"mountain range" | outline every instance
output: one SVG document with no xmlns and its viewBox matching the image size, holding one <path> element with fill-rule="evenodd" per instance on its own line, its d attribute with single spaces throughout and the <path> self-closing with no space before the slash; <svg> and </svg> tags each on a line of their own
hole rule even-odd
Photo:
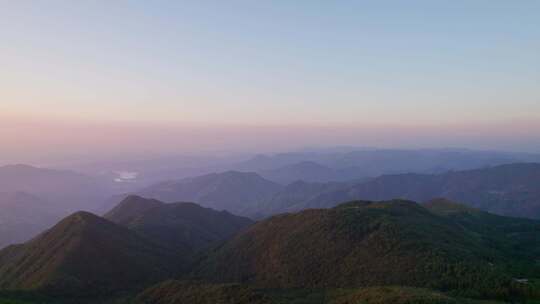
<svg viewBox="0 0 540 304">
<path fill-rule="evenodd" d="M 166 278 L 175 271 L 180 261 L 174 254 L 141 237 L 134 232 L 90 213 L 84 212 L 77 212 L 65 218 L 53 227 L 32 240 L 21 245 L 12 245 L 0 251 L 0 288 L 10 290 L 33 290 L 62 295 L 67 294 L 79 295 L 98 294 L 139 287 Z"/>
<path fill-rule="evenodd" d="M 256 172 L 272 180 L 274 173 L 278 180 L 284 177 L 277 173 L 289 171 L 292 175 L 303 176 L 307 182 L 317 182 L 324 181 L 321 176 L 333 176 L 332 181 L 361 178 L 370 178 L 388 174 L 414 173 L 429 174 L 437 174 L 449 171 L 467 170 L 495 166 L 504 164 L 530 162 L 540 162 L 540 155 L 536 154 L 516 153 L 489 151 L 479 151 L 463 149 L 421 149 L 413 150 L 352 148 L 334 151 L 313 149 L 309 151 L 282 153 L 271 155 L 258 155 L 248 160 L 239 163 L 233 166 L 234 170 Z M 309 177 L 309 170 L 318 173 L 312 177 Z M 297 170 L 303 166 L 306 170 Z M 290 176 L 284 176 L 290 181 Z M 320 168 L 315 168 L 315 163 Z"/>
<path fill-rule="evenodd" d="M 272 181 L 284 184 L 300 180 L 311 182 L 345 181 L 345 180 L 371 178 L 386 174 L 416 173 L 429 174 L 437 174 L 452 170 L 466 170 L 519 162 L 540 162 L 540 155 L 535 154 L 459 149 L 385 149 L 354 147 L 337 147 L 322 149 L 306 149 L 302 151 L 253 156 L 243 155 L 218 157 L 195 155 L 182 155 L 162 157 L 148 159 L 100 161 L 89 163 L 65 165 L 61 168 L 72 170 L 110 182 L 118 179 L 122 182 L 113 183 L 114 187 L 125 192 L 131 192 L 167 180 L 176 180 L 218 172 L 232 171 L 255 172 Z M 126 174 L 130 175 L 128 179 L 122 178 Z"/>
<path fill-rule="evenodd" d="M 284 165 L 282 156 L 278 167 L 269 166 L 250 172 L 228 171 L 162 182 L 125 194 L 109 197 L 121 189 L 99 178 L 76 173 L 20 165 L 0 167 L 0 219 L 0 247 L 16 243 L 0 250 L 0 300 L 29 300 L 25 303 L 84 303 L 96 303 L 96 297 L 117 303 L 339 303 L 389 303 L 396 297 L 422 303 L 477 303 L 470 298 L 515 301 L 540 298 L 540 221 L 540 179 L 540 163 L 515 163 L 439 173 L 404 173 L 340 180 L 343 176 L 360 172 L 358 151 L 348 152 L 349 160 L 331 158 L 295 161 Z M 102 217 L 83 211 L 68 214 L 75 210 L 94 208 L 108 196 L 110 206 Z M 459 151 L 449 151 L 451 164 Z M 270 164 L 275 160 L 262 158 Z"/>
<path fill-rule="evenodd" d="M 520 217 L 540 218 L 540 163 L 520 163 L 503 165 L 488 168 L 451 172 L 436 175 L 412 174 L 386 175 L 361 183 L 338 190 L 324 193 L 318 197 L 304 202 L 300 205 L 291 207 L 297 210 L 309 208 L 331 207 L 340 202 L 353 199 L 382 200 L 400 198 L 418 201 L 426 201 L 438 197 L 444 197 L 456 201 L 462 202 L 470 206 L 497 214 Z"/>
<path fill-rule="evenodd" d="M 131 196 L 107 214 L 107 219 L 85 212 L 72 214 L 27 243 L 10 246 L 0 252 L 0 299 L 30 292 L 49 295 L 54 299 L 74 299 L 71 303 L 81 303 L 81 297 L 122 297 L 128 303 L 294 303 L 329 303 L 330 299 L 336 303 L 383 297 L 388 300 L 398 293 L 409 299 L 442 299 L 448 302 L 424 302 L 429 303 L 473 303 L 465 300 L 454 300 L 453 296 L 504 299 L 540 298 L 540 294 L 528 282 L 540 277 L 539 259 L 540 245 L 536 238 L 540 231 L 540 221 L 498 216 L 440 199 L 421 205 L 411 201 L 397 200 L 379 202 L 359 201 L 344 203 L 330 209 L 314 209 L 274 216 L 253 224 L 247 219 L 185 203 L 166 204 L 152 199 Z M 401 285 L 388 290 L 376 286 Z"/>
<path fill-rule="evenodd" d="M 25 165 L 9 165 L 0 167 L 0 192 L 23 192 L 37 197 L 47 202 L 47 207 L 52 211 L 66 215 L 69 213 L 80 209 L 89 210 L 93 209 L 96 205 L 114 193 L 114 190 L 111 183 L 93 176 L 89 176 L 72 171 L 62 170 L 56 170 Z"/>
<path fill-rule="evenodd" d="M 189 201 L 197 202 L 200 205 L 218 210 L 226 210 L 236 214 L 244 215 L 249 213 L 257 203 L 264 201 L 280 190 L 283 186 L 265 179 L 255 173 L 249 172 L 228 171 L 221 173 L 215 173 L 176 181 L 162 182 L 136 192 L 136 194 L 144 197 L 153 198 L 166 202 Z"/>
<path fill-rule="evenodd" d="M 365 172 L 361 169 L 357 167 L 349 167 L 338 169 L 336 169 L 324 166 L 312 161 L 304 161 L 281 167 L 275 169 L 265 170 L 258 172 L 261 176 L 269 180 L 282 184 L 288 184 L 296 181 L 319 182 L 333 182 L 357 180 L 361 180 L 366 178 Z"/>
<path fill-rule="evenodd" d="M 399 198 L 423 202 L 434 198 L 443 197 L 483 210 L 502 215 L 533 218 L 540 218 L 540 163 L 516 163 L 485 168 L 461 171 L 454 171 L 438 174 L 407 174 L 385 175 L 363 181 L 333 182 L 319 183 L 297 181 L 284 186 L 266 179 L 256 173 L 232 171 L 161 183 L 136 192 L 137 195 L 154 198 L 167 202 L 182 201 L 194 201 L 204 206 L 255 218 L 260 218 L 279 213 L 292 212 L 312 208 L 330 208 L 343 201 L 356 200 L 384 200 Z M 112 198 L 109 204 L 115 204 L 126 196 Z"/>
<path fill-rule="evenodd" d="M 471 290 L 495 296 L 508 293 L 514 277 L 539 275 L 537 252 L 540 248 L 540 242 L 528 243 L 529 239 L 540 232 L 540 222 L 531 220 L 521 220 L 498 217 L 497 226 L 484 219 L 491 217 L 487 213 L 444 202 L 432 202 L 425 207 L 410 201 L 394 200 L 381 202 L 358 201 L 342 204 L 330 209 L 314 209 L 292 214 L 277 215 L 254 225 L 223 245 L 208 253 L 201 261 L 198 274 L 209 280 L 249 283 L 261 288 L 336 288 L 390 285 L 424 287 L 446 290 L 458 289 Z M 468 220 L 473 222 L 469 225 L 462 225 Z M 482 230 L 487 225 L 491 230 Z"/>
<path fill-rule="evenodd" d="M 117 291 L 135 289 L 180 274 L 186 270 L 192 255 L 203 248 L 230 236 L 252 223 L 248 219 L 234 216 L 226 212 L 219 212 L 188 203 L 165 204 L 158 201 L 131 196 L 107 214 L 109 220 L 84 211 L 77 212 L 63 219 L 58 223 L 35 238 L 23 244 L 9 246 L 0 251 L 0 289 L 9 290 L 32 290 L 55 294 L 84 295 L 108 294 Z"/>
</svg>

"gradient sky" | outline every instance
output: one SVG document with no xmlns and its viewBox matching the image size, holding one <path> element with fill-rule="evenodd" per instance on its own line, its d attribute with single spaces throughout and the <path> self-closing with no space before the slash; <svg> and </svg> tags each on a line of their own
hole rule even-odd
<svg viewBox="0 0 540 304">
<path fill-rule="evenodd" d="M 255 128 L 274 129 L 267 139 L 273 140 L 293 129 L 297 137 L 282 147 L 298 144 L 346 144 L 425 146 L 465 146 L 540 152 L 540 1 L 249 1 L 0 1 L 0 135 L 14 156 L 26 148 L 44 149 L 73 129 L 81 131 L 68 142 L 82 151 L 94 144 L 114 141 L 142 130 L 164 137 L 155 147 L 170 145 L 169 152 L 179 148 L 157 131 L 165 129 L 181 133 L 200 128 L 188 134 L 202 141 L 183 141 L 181 146 L 215 149 L 232 145 L 257 149 Z M 212 129 L 226 133 L 215 142 Z M 251 128 L 251 136 L 245 136 L 246 128 Z M 95 138 L 93 142 L 80 143 L 89 138 Z M 411 139 L 395 138 L 405 134 Z"/>
</svg>

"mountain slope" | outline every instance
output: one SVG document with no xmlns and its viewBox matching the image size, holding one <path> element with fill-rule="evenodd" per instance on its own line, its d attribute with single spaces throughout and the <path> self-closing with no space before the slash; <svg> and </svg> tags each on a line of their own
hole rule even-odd
<svg viewBox="0 0 540 304">
<path fill-rule="evenodd" d="M 483 242 L 497 248 L 504 256 L 511 257 L 516 260 L 521 260 L 536 261 L 540 264 L 540 242 L 538 236 L 540 236 L 540 221 L 521 218 L 515 218 L 496 215 L 476 209 L 444 199 L 439 198 L 426 202 L 423 206 L 435 214 L 445 217 L 469 231 L 482 238 Z M 521 271 L 527 272 L 527 264 Z"/>
<path fill-rule="evenodd" d="M 261 201 L 269 197 L 283 187 L 261 177 L 255 173 L 250 173 L 229 171 L 227 172 L 210 174 L 192 178 L 184 179 L 177 181 L 164 182 L 147 188 L 140 191 L 137 194 L 144 197 L 152 198 L 167 202 L 190 201 L 195 202 L 203 206 L 219 210 L 226 210 L 235 214 L 243 215 L 249 212 L 257 202 Z"/>
<path fill-rule="evenodd" d="M 32 240 L 22 245 L 10 246 L 0 252 L 0 289 L 17 290 L 41 290 L 52 293 L 81 295 L 90 294 L 97 294 L 138 287 L 167 277 L 176 268 L 179 261 L 171 254 L 127 229 L 87 212 L 78 212 L 65 218 L 49 230 Z"/>
<path fill-rule="evenodd" d="M 385 200 L 395 198 L 400 198 L 418 201 L 425 201 L 440 197 L 444 197 L 454 201 L 464 202 L 470 206 L 483 210 L 502 215 L 535 218 L 540 218 L 540 164 L 527 163 L 503 165 L 490 168 L 453 172 L 437 175 L 409 174 L 391 175 L 382 176 L 354 186 L 338 190 L 331 193 L 326 193 L 304 204 L 304 208 L 312 208 L 331 207 L 342 201 L 359 199 L 376 200 Z"/>
<path fill-rule="evenodd" d="M 129 196 L 116 207 L 106 214 L 105 218 L 120 225 L 124 226 L 164 246 L 171 247 L 189 252 L 196 251 L 213 243 L 230 237 L 242 229 L 252 224 L 252 221 L 247 218 L 235 216 L 225 211 L 220 212 L 191 203 L 170 203 L 166 204 L 156 200 L 148 199 L 137 196 Z"/>
<path fill-rule="evenodd" d="M 506 272 L 510 261 L 498 247 L 492 248 L 474 233 L 447 218 L 437 215 L 413 202 L 397 200 L 377 203 L 369 202 L 351 202 L 326 210 L 317 209 L 276 216 L 258 223 L 201 259 L 198 275 L 220 281 L 235 281 L 251 283 L 263 288 L 309 288 L 348 287 L 386 285 L 401 285 L 448 289 L 473 289 L 478 292 L 493 295 L 508 292 L 511 276 Z M 529 265 L 534 265 L 534 261 L 528 261 Z"/>
</svg>

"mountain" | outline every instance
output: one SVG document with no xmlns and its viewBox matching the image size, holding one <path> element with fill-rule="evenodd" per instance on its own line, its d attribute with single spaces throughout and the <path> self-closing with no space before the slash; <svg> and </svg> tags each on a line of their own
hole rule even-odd
<svg viewBox="0 0 540 304">
<path fill-rule="evenodd" d="M 394 200 L 382 202 L 359 201 L 342 204 L 332 209 L 312 209 L 293 214 L 278 215 L 257 223 L 202 258 L 196 274 L 201 277 L 221 282 L 243 282 L 262 288 L 342 288 L 366 286 L 394 285 L 424 287 L 446 290 L 465 290 L 486 296 L 499 296 L 511 293 L 512 277 L 540 277 L 537 260 L 524 258 L 525 254 L 518 248 L 502 248 L 479 230 L 470 230 L 459 222 L 438 214 L 411 201 Z M 513 232 L 499 235 L 498 239 L 513 238 L 515 233 L 534 235 L 538 230 L 538 221 L 523 220 L 522 225 Z M 535 242 L 532 246 L 538 249 L 539 243 Z M 521 245 L 519 238 L 514 244 Z"/>
<path fill-rule="evenodd" d="M 236 170 L 258 172 L 264 176 L 264 172 L 276 170 L 284 174 L 284 168 L 307 162 L 315 163 L 320 166 L 341 171 L 338 176 L 344 180 L 348 173 L 354 179 L 358 178 L 375 177 L 382 175 L 409 173 L 436 174 L 454 170 L 467 170 L 520 162 L 540 162 L 540 154 L 513 153 L 492 151 L 479 151 L 463 149 L 420 149 L 414 150 L 350 148 L 344 149 L 325 149 L 311 150 L 307 152 L 298 152 L 282 153 L 271 155 L 258 155 L 235 166 Z M 322 180 L 304 180 L 308 181 L 324 181 Z"/>
<path fill-rule="evenodd" d="M 365 175 L 359 169 L 351 167 L 339 169 L 330 168 L 311 161 L 305 161 L 274 169 L 257 172 L 263 177 L 274 182 L 284 184 L 288 184 L 299 180 L 309 182 L 320 182 L 343 181 L 351 180 L 364 177 Z"/>
<path fill-rule="evenodd" d="M 418 201 L 426 201 L 440 196 L 455 201 L 463 202 L 473 207 L 483 210 L 502 215 L 535 218 L 540 218 L 540 170 L 540 163 L 518 163 L 473 170 L 450 172 L 436 175 L 412 174 L 387 175 L 330 193 L 326 193 L 308 202 L 304 203 L 303 208 L 310 208 L 331 207 L 342 201 L 359 199 L 374 200 L 385 200 L 395 198 L 400 198 Z"/>
<path fill-rule="evenodd" d="M 106 181 L 71 171 L 65 171 L 34 167 L 27 165 L 9 165 L 0 167 L 0 192 L 23 192 L 34 195 L 48 201 L 51 209 L 62 211 L 64 215 L 79 209 L 84 209 L 88 210 L 92 209 L 95 203 L 102 201 L 112 194 L 110 186 Z"/>
<path fill-rule="evenodd" d="M 281 185 L 267 180 L 255 173 L 251 173 L 231 171 L 220 173 L 216 173 L 174 181 L 160 183 L 142 190 L 136 193 L 141 196 L 160 200 L 166 202 L 191 201 L 199 204 L 203 206 L 218 210 L 226 210 L 235 214 L 243 215 L 248 214 L 255 204 L 271 196 L 281 189 Z"/>
<path fill-rule="evenodd" d="M 165 247 L 171 247 L 186 252 L 193 252 L 206 247 L 215 242 L 227 239 L 253 223 L 250 219 L 233 215 L 225 211 L 216 211 L 208 208 L 204 208 L 194 203 L 164 203 L 151 199 L 147 199 L 137 196 L 129 196 L 104 216 L 108 220 L 128 228 Z"/>
<path fill-rule="evenodd" d="M 130 230 L 87 212 L 77 212 L 65 218 L 53 227 L 32 240 L 21 245 L 10 246 L 0 251 L 0 289 L 9 290 L 28 290 L 43 291 L 54 294 L 71 294 L 79 296 L 90 294 L 104 294 L 120 290 L 136 288 L 166 278 L 177 270 L 180 259 Z"/>
<path fill-rule="evenodd" d="M 538 238 L 540 234 L 540 221 L 522 218 L 515 218 L 497 215 L 486 212 L 447 200 L 448 199 L 437 198 L 424 203 L 423 206 L 432 212 L 438 215 L 443 216 L 465 228 L 469 231 L 482 236 L 485 241 L 493 246 L 494 245 L 506 255 L 515 258 L 540 261 L 540 244 Z"/>
<path fill-rule="evenodd" d="M 50 227 L 60 218 L 57 213 L 50 210 L 47 202 L 27 193 L 21 192 L 11 192 L 7 193 L 0 193 L 0 249 L 7 245 L 26 241 L 35 236 L 46 228 Z"/>
<path fill-rule="evenodd" d="M 62 166 L 61 168 L 72 170 L 92 176 L 97 176 L 107 179 L 111 181 L 116 180 L 115 184 L 124 190 L 117 193 L 134 191 L 166 180 L 174 180 L 229 170 L 232 164 L 244 159 L 245 156 L 220 156 L 200 155 L 179 155 L 165 156 L 153 158 L 129 159 L 125 158 L 90 162 L 76 163 L 70 163 Z"/>
</svg>

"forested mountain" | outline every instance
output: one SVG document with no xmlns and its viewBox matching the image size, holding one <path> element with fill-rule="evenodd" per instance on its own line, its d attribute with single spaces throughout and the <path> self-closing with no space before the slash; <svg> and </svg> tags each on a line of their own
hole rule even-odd
<svg viewBox="0 0 540 304">
<path fill-rule="evenodd" d="M 474 221 L 473 227 L 463 226 L 462 221 L 439 215 L 440 209 L 433 204 L 427 209 L 411 201 L 394 200 L 383 202 L 360 201 L 343 204 L 331 209 L 317 209 L 275 216 L 258 223 L 215 250 L 202 259 L 198 274 L 211 280 L 249 283 L 266 288 L 314 288 L 401 285 L 444 289 L 474 290 L 485 295 L 498 296 L 507 294 L 510 290 L 513 276 L 540 276 L 536 259 L 526 251 L 539 249 L 540 243 L 527 244 L 527 237 L 537 234 L 539 222 L 527 220 L 507 220 L 499 227 L 489 231 L 473 228 L 493 225 L 481 217 Z"/>
<path fill-rule="evenodd" d="M 147 199 L 137 196 L 129 196 L 103 217 L 128 228 L 163 246 L 191 253 L 206 247 L 215 242 L 227 239 L 253 223 L 250 219 L 233 215 L 225 211 L 216 211 L 208 208 L 204 208 L 194 203 L 164 203 L 151 199 Z"/>
<path fill-rule="evenodd" d="M 30 241 L 21 245 L 10 246 L 0 251 L 0 289 L 9 290 L 32 290 L 61 295 L 96 295 L 137 288 L 178 273 L 180 264 L 185 263 L 182 258 L 146 239 L 134 232 L 90 213 L 78 212 L 65 218 L 49 230 Z"/>
<path fill-rule="evenodd" d="M 28 243 L 8 247 L 0 252 L 0 299 L 38 299 L 26 303 L 49 303 L 48 299 L 59 299 L 67 303 L 81 303 L 81 297 L 87 297 L 86 303 L 103 303 L 93 297 L 113 299 L 120 296 L 125 303 L 202 303 L 355 303 L 368 300 L 374 303 L 391 303 L 395 297 L 423 303 L 477 303 L 462 297 L 509 299 L 539 298 L 540 294 L 533 283 L 540 275 L 538 264 L 540 221 L 502 217 L 441 199 L 433 200 L 421 206 L 411 201 L 397 200 L 380 202 L 360 201 L 345 203 L 330 209 L 315 209 L 275 216 L 247 227 L 251 222 L 247 219 L 185 203 L 166 204 L 159 201 L 130 196 L 107 215 L 113 222 L 85 212 L 74 213 Z M 229 236 L 229 240 L 206 249 L 193 257 L 194 252 Z M 151 284 L 176 277 L 185 281 L 165 281 L 156 285 Z M 396 285 L 401 287 L 370 287 Z M 35 298 L 47 294 L 47 298 Z"/>
</svg>

